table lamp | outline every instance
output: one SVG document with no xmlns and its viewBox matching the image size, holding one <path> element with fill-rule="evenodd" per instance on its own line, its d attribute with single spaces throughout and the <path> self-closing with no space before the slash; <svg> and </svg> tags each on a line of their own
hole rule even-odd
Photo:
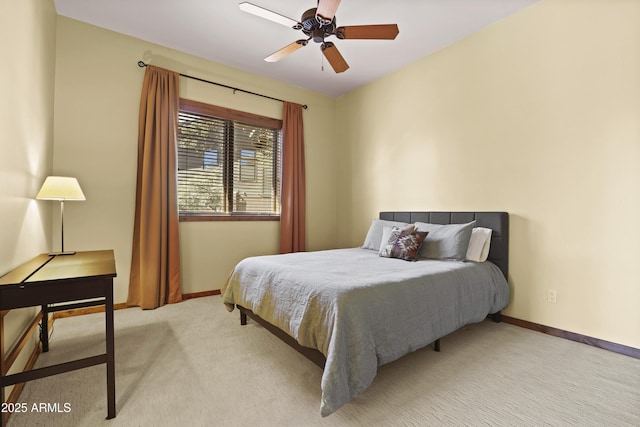
<svg viewBox="0 0 640 427">
<path fill-rule="evenodd" d="M 86 200 L 81 188 L 76 178 L 72 177 L 48 176 L 35 198 L 39 200 L 55 200 L 60 201 L 61 233 L 61 252 L 52 252 L 48 255 L 73 255 L 76 251 L 64 251 L 64 201 L 82 201 Z"/>
</svg>

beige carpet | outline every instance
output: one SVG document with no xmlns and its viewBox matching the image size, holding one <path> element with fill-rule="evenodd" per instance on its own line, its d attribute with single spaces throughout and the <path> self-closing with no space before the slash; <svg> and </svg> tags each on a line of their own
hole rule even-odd
<svg viewBox="0 0 640 427">
<path fill-rule="evenodd" d="M 30 412 L 12 415 L 9 426 L 334 426 L 547 425 L 640 426 L 640 360 L 635 359 L 502 323 L 485 322 L 468 326 L 442 340 L 442 353 L 425 348 L 381 368 L 372 386 L 354 400 L 326 419 L 319 416 L 321 370 L 255 323 L 240 327 L 237 312 L 227 313 L 218 296 L 191 300 L 151 311 L 131 309 L 115 311 L 117 418 L 106 421 L 106 385 L 104 365 L 34 381 L 27 384 L 20 400 L 30 407 L 35 403 L 70 404 L 69 413 L 46 413 Z M 40 356 L 38 366 L 104 352 L 104 314 L 56 320 L 49 353 Z"/>
</svg>

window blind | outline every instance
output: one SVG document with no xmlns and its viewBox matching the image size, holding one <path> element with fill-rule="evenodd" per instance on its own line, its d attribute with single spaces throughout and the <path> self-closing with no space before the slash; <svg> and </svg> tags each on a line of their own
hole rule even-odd
<svg viewBox="0 0 640 427">
<path fill-rule="evenodd" d="M 280 187 L 281 137 L 280 129 L 251 124 L 180 109 L 178 120 L 178 198 L 180 215 L 279 215 L 280 211 L 279 191 Z"/>
</svg>

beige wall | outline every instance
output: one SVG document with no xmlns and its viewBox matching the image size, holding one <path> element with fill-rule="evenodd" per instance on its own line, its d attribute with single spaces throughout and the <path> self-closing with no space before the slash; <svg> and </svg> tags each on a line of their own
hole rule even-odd
<svg viewBox="0 0 640 427">
<path fill-rule="evenodd" d="M 633 0 L 546 0 L 338 100 L 337 113 L 341 147 L 347 147 L 339 168 L 340 181 L 345 183 L 338 200 L 340 245 L 358 245 L 372 218 L 381 210 L 503 210 L 511 212 L 511 283 L 513 294 L 507 315 L 639 348 L 640 344 L 640 244 L 640 89 L 640 2 Z M 548 288 L 557 290 L 557 304 L 546 302 Z"/>
<path fill-rule="evenodd" d="M 51 203 L 32 200 L 45 176 L 52 173 L 78 176 L 88 200 L 66 205 L 66 247 L 81 250 L 115 248 L 117 260 L 116 302 L 124 302 L 127 292 L 135 186 L 137 114 L 143 71 L 135 65 L 138 60 L 311 106 L 304 114 L 308 169 L 308 250 L 360 245 L 371 218 L 384 209 L 507 210 L 512 214 L 511 281 L 513 296 L 508 315 L 640 348 L 640 315 L 635 307 L 640 300 L 638 248 L 640 197 L 640 2 L 629 0 L 547 0 L 337 100 L 55 15 L 53 1 L 27 1 L 0 3 L 0 30 L 4 40 L 0 84 L 5 101 L 0 112 L 0 177 L 11 184 L 0 187 L 0 275 L 37 254 L 59 246 L 58 214 Z M 277 222 L 181 223 L 184 292 L 197 292 L 218 288 L 235 262 L 246 256 L 277 251 Z M 182 96 L 280 118 L 281 104 L 182 79 Z M 9 347 L 32 314 L 16 311 L 7 317 Z M 547 289 L 558 290 L 558 304 L 546 303 Z M 337 138 L 323 138 L 329 128 Z"/>
<path fill-rule="evenodd" d="M 304 113 L 308 190 L 308 249 L 333 248 L 336 225 L 336 169 L 334 153 L 336 141 L 321 137 L 325 128 L 334 129 L 335 103 L 334 99 L 110 31 L 59 16 L 58 21 L 56 74 L 54 172 L 77 176 L 88 200 L 65 205 L 65 248 L 81 250 L 111 248 L 115 249 L 118 274 L 115 285 L 115 302 L 124 302 L 127 298 L 135 198 L 137 148 L 137 118 L 144 69 L 137 67 L 138 60 L 187 74 L 310 106 Z M 183 292 L 190 293 L 218 289 L 239 260 L 250 255 L 274 253 L 278 250 L 278 222 L 199 222 L 180 224 L 181 241 Z M 187 79 L 181 78 L 180 96 L 277 118 L 282 116 L 282 103 Z"/>
<path fill-rule="evenodd" d="M 2 98 L 0 105 L 0 199 L 0 276 L 40 253 L 48 252 L 51 236 L 51 202 L 38 202 L 33 199 L 46 176 L 51 172 L 53 137 L 53 90 L 55 55 L 55 33 L 56 15 L 52 0 L 0 1 L 0 38 L 2 42 L 2 65 L 0 69 L 0 91 Z M 12 310 L 4 320 L 6 351 L 10 350 L 35 314 L 35 309 Z M 10 372 L 21 370 L 33 347 L 28 345 Z"/>
</svg>

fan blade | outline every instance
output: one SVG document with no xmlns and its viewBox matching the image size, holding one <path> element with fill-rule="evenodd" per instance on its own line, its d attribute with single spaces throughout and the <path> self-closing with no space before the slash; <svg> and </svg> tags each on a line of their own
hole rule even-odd
<svg viewBox="0 0 640 427">
<path fill-rule="evenodd" d="M 326 42 L 321 45 L 322 52 L 336 73 L 340 73 L 346 71 L 349 67 L 349 66 L 333 43 L 329 42 Z"/>
<path fill-rule="evenodd" d="M 239 7 L 242 11 L 247 12 L 262 18 L 267 19 L 280 24 L 290 27 L 294 28 L 300 25 L 299 22 L 285 16 L 281 15 L 277 13 L 264 8 L 260 7 L 248 2 L 243 2 L 239 4 Z"/>
<path fill-rule="evenodd" d="M 276 62 L 288 55 L 303 47 L 307 44 L 307 40 L 298 40 L 294 42 L 275 52 L 269 56 L 264 59 L 265 61 L 270 62 Z"/>
<path fill-rule="evenodd" d="M 341 39 L 378 39 L 391 40 L 395 39 L 399 32 L 397 24 L 383 24 L 379 25 L 344 26 L 336 29 L 336 36 Z"/>
<path fill-rule="evenodd" d="M 340 3 L 340 0 L 319 0 L 316 12 L 316 15 L 322 19 L 325 23 L 331 23 L 335 15 L 337 9 Z"/>
</svg>

